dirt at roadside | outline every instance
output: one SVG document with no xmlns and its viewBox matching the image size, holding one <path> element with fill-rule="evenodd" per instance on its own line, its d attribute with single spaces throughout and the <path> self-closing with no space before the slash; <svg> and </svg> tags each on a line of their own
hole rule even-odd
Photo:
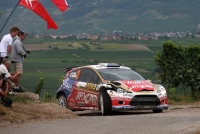
<svg viewBox="0 0 200 134">
<path fill-rule="evenodd" d="M 36 121 L 49 120 L 60 119 L 64 119 L 77 118 L 77 115 L 72 112 L 72 111 L 58 105 L 59 104 L 51 103 L 43 103 L 38 100 L 34 100 L 30 101 L 30 100 L 26 102 L 14 102 L 12 105 L 12 107 L 5 107 L 1 105 L 0 106 L 0 127 L 3 126 L 11 124 L 15 124 L 27 122 Z"/>
</svg>

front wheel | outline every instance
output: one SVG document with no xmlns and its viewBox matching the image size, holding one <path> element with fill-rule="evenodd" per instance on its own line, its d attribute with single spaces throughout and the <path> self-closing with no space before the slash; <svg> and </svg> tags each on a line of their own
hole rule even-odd
<svg viewBox="0 0 200 134">
<path fill-rule="evenodd" d="M 110 115 L 112 111 L 111 104 L 111 100 L 109 96 L 106 91 L 102 92 L 100 94 L 100 106 L 102 115 L 107 116 L 105 115 Z"/>
<path fill-rule="evenodd" d="M 67 108 L 67 103 L 66 96 L 63 94 L 61 94 L 58 98 L 58 104 L 66 108 Z"/>
<path fill-rule="evenodd" d="M 153 113 L 160 113 L 164 110 L 153 110 Z"/>
</svg>

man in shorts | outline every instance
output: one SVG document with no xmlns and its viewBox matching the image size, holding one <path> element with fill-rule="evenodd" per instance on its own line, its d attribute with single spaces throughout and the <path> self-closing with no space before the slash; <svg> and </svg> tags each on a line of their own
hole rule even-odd
<svg viewBox="0 0 200 134">
<path fill-rule="evenodd" d="M 23 73 L 23 67 L 22 62 L 23 64 L 24 57 L 26 57 L 27 52 L 25 51 L 23 46 L 22 41 L 24 41 L 26 37 L 26 35 L 29 35 L 23 31 L 21 31 L 17 34 L 19 35 L 15 37 L 13 41 L 11 55 L 11 60 L 14 66 L 14 72 L 15 72 L 19 71 L 20 73 L 21 74 L 17 76 L 15 82 L 15 87 L 13 89 L 14 92 L 18 92 L 19 90 L 22 91 L 22 88 L 20 86 L 20 80 L 21 76 Z"/>
<path fill-rule="evenodd" d="M 3 37 L 0 43 L 0 57 L 7 58 L 8 58 L 7 53 L 11 53 L 12 47 L 13 37 L 14 39 L 15 35 L 16 37 L 19 31 L 19 28 L 15 26 L 10 29 L 10 33 L 3 36 Z"/>
</svg>

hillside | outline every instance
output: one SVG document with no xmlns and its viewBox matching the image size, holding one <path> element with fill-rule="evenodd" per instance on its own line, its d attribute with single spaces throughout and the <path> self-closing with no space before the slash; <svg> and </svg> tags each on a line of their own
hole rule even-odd
<svg viewBox="0 0 200 134">
<path fill-rule="evenodd" d="M 29 32 L 37 32 L 42 33 L 46 32 L 59 33 L 71 33 L 86 32 L 93 33 L 105 31 L 107 32 L 111 32 L 114 30 L 118 30 L 130 32 L 132 31 L 137 32 L 164 31 L 185 31 L 189 30 L 198 32 L 197 27 L 200 22 L 200 0 L 176 0 L 178 1 L 170 0 L 122 0 L 86 0 L 88 1 L 80 0 L 67 0 L 71 8 L 67 11 L 65 13 L 61 13 L 49 0 L 40 0 L 41 2 L 49 12 L 58 25 L 60 29 L 56 31 L 52 30 L 45 31 L 46 23 L 36 15 L 30 11 L 20 6 L 17 8 L 4 31 L 13 25 L 17 25 Z M 3 24 L 10 13 L 16 4 L 16 0 L 0 0 L 0 10 L 2 11 L 2 15 L 0 19 L 0 24 Z"/>
</svg>

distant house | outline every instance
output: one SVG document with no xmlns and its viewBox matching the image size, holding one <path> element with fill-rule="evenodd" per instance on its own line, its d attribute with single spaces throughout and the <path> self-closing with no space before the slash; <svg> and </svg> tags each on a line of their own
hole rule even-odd
<svg viewBox="0 0 200 134">
<path fill-rule="evenodd" d="M 140 35 L 139 37 L 138 35 L 138 40 L 147 40 L 151 39 L 151 36 Z"/>
<path fill-rule="evenodd" d="M 61 35 L 60 37 L 59 35 L 60 39 L 65 39 L 69 36 L 65 35 Z"/>
<path fill-rule="evenodd" d="M 121 37 L 119 36 L 113 36 L 113 40 L 121 40 Z"/>
<path fill-rule="evenodd" d="M 101 40 L 113 40 L 113 36 L 111 35 L 108 35 L 101 37 Z"/>
<path fill-rule="evenodd" d="M 97 40 L 98 38 L 98 36 L 94 35 L 88 35 L 86 38 L 90 40 Z"/>
<path fill-rule="evenodd" d="M 33 37 L 36 38 L 44 38 L 45 36 L 45 34 L 37 34 Z"/>
<path fill-rule="evenodd" d="M 151 39 L 154 40 L 158 40 L 160 38 L 157 36 L 151 36 Z"/>
<path fill-rule="evenodd" d="M 57 35 L 50 35 L 50 38 L 51 36 L 54 40 L 55 39 L 59 36 Z"/>
</svg>

